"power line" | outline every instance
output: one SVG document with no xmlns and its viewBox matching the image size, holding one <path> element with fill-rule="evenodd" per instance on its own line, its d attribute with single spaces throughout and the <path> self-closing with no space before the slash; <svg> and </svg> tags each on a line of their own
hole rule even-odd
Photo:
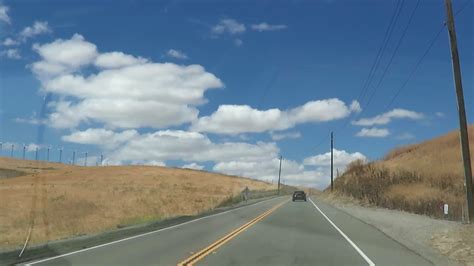
<svg viewBox="0 0 474 266">
<path fill-rule="evenodd" d="M 362 88 L 358 98 L 358 102 L 362 102 L 365 97 L 369 87 L 376 73 L 379 66 L 384 53 L 391 38 L 393 31 L 394 27 L 398 21 L 400 14 L 404 4 L 404 0 L 398 0 L 397 4 L 394 10 L 388 26 L 385 32 L 384 37 L 378 51 L 370 70 L 367 78 Z"/>
<path fill-rule="evenodd" d="M 380 64 L 383 55 L 391 38 L 393 31 L 394 27 L 398 21 L 400 14 L 404 4 L 404 0 L 398 0 L 394 9 L 388 25 L 385 31 L 384 36 L 378 50 L 370 69 L 367 77 L 365 81 L 357 98 L 359 103 L 362 101 L 366 94 L 368 88 L 371 83 Z M 326 134 L 316 145 L 313 149 L 317 149 L 324 143 L 325 143 L 330 134 Z M 348 123 L 347 122 L 337 130 L 338 131 L 346 127 Z"/>
<path fill-rule="evenodd" d="M 386 108 L 388 110 L 399 95 L 404 88 L 405 88 L 407 84 L 412 78 L 418 68 L 426 57 L 445 27 L 445 25 L 443 25 L 432 40 L 430 42 L 427 48 L 423 54 L 412 69 L 408 77 L 403 83 L 402 85 L 397 91 L 390 101 Z"/>
<path fill-rule="evenodd" d="M 384 78 L 393 62 L 393 60 L 397 53 L 401 45 L 410 25 L 419 6 L 420 0 L 418 0 L 415 7 L 410 15 L 409 19 L 397 44 L 394 51 L 391 56 L 389 61 L 386 66 L 378 82 L 369 98 L 368 102 L 367 102 L 365 107 L 364 110 L 368 109 L 367 108 L 370 104 L 376 92 L 380 87 L 384 79 Z"/>
<path fill-rule="evenodd" d="M 459 10 L 455 12 L 454 16 L 456 16 L 462 12 L 472 1 L 470 0 L 465 1 L 464 3 Z"/>
</svg>

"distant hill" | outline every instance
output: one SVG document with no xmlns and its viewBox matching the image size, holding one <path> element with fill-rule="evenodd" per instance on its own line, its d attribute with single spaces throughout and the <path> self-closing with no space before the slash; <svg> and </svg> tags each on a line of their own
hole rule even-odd
<svg viewBox="0 0 474 266">
<path fill-rule="evenodd" d="M 274 190 L 277 186 L 262 181 L 195 170 L 148 166 L 120 166 L 86 167 L 44 162 L 13 159 L 0 157 L 0 230 L 0 249 L 22 247 L 30 227 L 33 225 L 30 244 L 37 244 L 52 240 L 96 233 L 138 223 L 144 223 L 184 215 L 195 215 L 223 205 L 233 203 L 235 198 L 239 197 L 242 190 L 246 187 L 263 195 L 265 191 Z"/>
<path fill-rule="evenodd" d="M 464 175 L 459 140 L 459 131 L 457 130 L 440 137 L 417 144 L 404 146 L 391 151 L 381 160 L 369 163 L 354 162 L 348 166 L 344 174 L 335 180 L 335 189 L 340 195 L 349 196 L 367 203 L 389 208 L 398 209 L 438 217 L 443 217 L 439 206 L 443 203 L 448 203 L 450 207 L 449 219 L 461 220 L 462 209 L 465 204 L 464 181 Z M 471 154 L 471 158 L 474 159 L 474 125 L 469 125 L 469 131 Z"/>
</svg>

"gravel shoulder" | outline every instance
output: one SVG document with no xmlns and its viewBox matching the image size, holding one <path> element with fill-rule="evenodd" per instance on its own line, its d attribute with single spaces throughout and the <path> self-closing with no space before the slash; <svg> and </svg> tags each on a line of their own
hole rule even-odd
<svg viewBox="0 0 474 266">
<path fill-rule="evenodd" d="M 474 225 L 466 225 L 456 222 L 433 219 L 425 216 L 399 211 L 360 205 L 348 198 L 331 196 L 324 193 L 316 197 L 327 203 L 376 228 L 403 245 L 429 260 L 435 265 L 474 265 Z"/>
</svg>

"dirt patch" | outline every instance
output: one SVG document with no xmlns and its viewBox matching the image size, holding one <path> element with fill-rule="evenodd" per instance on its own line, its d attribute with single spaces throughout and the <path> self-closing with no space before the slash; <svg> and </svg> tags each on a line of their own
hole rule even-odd
<svg viewBox="0 0 474 266">
<path fill-rule="evenodd" d="M 463 225 L 455 228 L 447 229 L 441 231 L 434 234 L 431 240 L 431 245 L 437 249 L 442 254 L 460 262 L 461 263 L 466 265 L 473 266 L 474 264 L 474 225 L 470 224 L 471 225 Z"/>
<path fill-rule="evenodd" d="M 12 178 L 20 176 L 26 175 L 27 173 L 21 171 L 9 169 L 4 169 L 0 168 L 0 178 Z"/>
</svg>

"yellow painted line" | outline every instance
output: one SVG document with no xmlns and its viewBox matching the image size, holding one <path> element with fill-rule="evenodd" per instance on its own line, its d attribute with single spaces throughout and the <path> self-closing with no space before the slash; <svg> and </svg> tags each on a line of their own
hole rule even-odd
<svg viewBox="0 0 474 266">
<path fill-rule="evenodd" d="M 177 264 L 177 266 L 191 266 L 205 257 L 235 237 L 239 234 L 260 221 L 272 213 L 288 201 L 284 201 L 261 214 L 245 224 L 237 228 L 223 237 L 216 241 L 211 244 L 205 248 L 194 254 L 192 256 Z"/>
</svg>

